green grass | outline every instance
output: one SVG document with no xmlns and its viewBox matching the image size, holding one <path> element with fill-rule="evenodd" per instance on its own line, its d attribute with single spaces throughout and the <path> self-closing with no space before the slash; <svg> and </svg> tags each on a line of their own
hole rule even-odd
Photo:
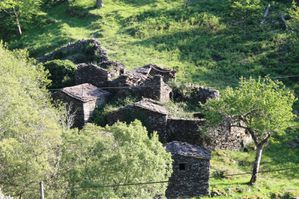
<svg viewBox="0 0 299 199">
<path fill-rule="evenodd" d="M 276 170 L 296 167 L 297 169 L 275 172 L 263 173 L 259 174 L 258 184 L 254 187 L 246 185 L 250 178 L 250 174 L 229 177 L 222 179 L 212 178 L 210 184 L 211 192 L 217 192 L 222 194 L 219 198 L 271 198 L 275 198 L 274 195 L 278 198 L 288 198 L 287 195 L 299 197 L 299 155 L 299 149 L 293 149 L 286 147 L 286 143 L 297 135 L 298 137 L 298 129 L 296 130 L 290 130 L 287 136 L 276 137 L 272 139 L 268 146 L 266 148 L 263 154 L 261 166 L 261 171 Z M 214 177 L 213 173 L 216 171 L 224 171 L 224 175 L 230 175 L 240 173 L 245 173 L 250 172 L 252 163 L 254 159 L 254 151 L 246 152 L 218 151 L 213 152 L 213 157 L 211 161 L 211 176 Z"/>
<path fill-rule="evenodd" d="M 94 0 L 81 0 L 71 6 L 64 3 L 45 10 L 45 14 L 35 23 L 26 28 L 21 38 L 14 36 L 8 42 L 10 48 L 27 48 L 33 57 L 38 57 L 62 45 L 76 40 L 94 37 L 98 39 L 107 50 L 111 59 L 123 63 L 130 69 L 150 63 L 177 69 L 179 82 L 192 82 L 214 87 L 221 89 L 228 85 L 235 86 L 241 76 L 252 77 L 269 75 L 273 77 L 299 74 L 299 41 L 298 37 L 299 9 L 290 9 L 291 5 L 287 3 L 276 2 L 271 8 L 270 16 L 271 22 L 261 25 L 260 23 L 267 1 L 263 0 L 259 3 L 254 3 L 247 5 L 240 5 L 233 3 L 242 0 L 191 0 L 191 5 L 186 5 L 184 0 L 104 0 L 105 6 L 100 9 L 93 8 Z M 291 193 L 299 196 L 299 171 L 285 171 L 287 172 L 266 173 L 260 175 L 258 186 L 249 187 L 243 183 L 249 181 L 250 175 L 241 176 L 222 179 L 211 179 L 211 190 L 223 193 L 219 198 L 270 198 L 272 193 L 284 195 Z M 299 150 L 286 148 L 285 143 L 297 134 L 298 130 L 286 136 L 273 139 L 265 151 L 262 162 L 262 170 L 299 166 Z M 222 170 L 229 174 L 246 172 L 250 171 L 251 164 L 254 158 L 254 151 L 241 152 L 218 151 L 213 153 L 211 164 L 212 170 Z M 289 13 L 292 18 L 287 22 L 290 28 L 286 30 L 282 29 L 277 18 L 278 12 Z M 289 86 L 296 88 L 299 96 L 298 78 L 286 78 L 281 80 Z M 177 107 L 173 107 L 174 111 L 178 112 Z M 69 14 L 71 9 L 74 14 Z M 247 2 L 259 2 L 251 0 Z"/>
<path fill-rule="evenodd" d="M 192 4 L 187 6 L 184 0 L 169 1 L 165 0 L 106 0 L 104 8 L 100 9 L 93 9 L 93 0 L 84 0 L 74 5 L 73 10 L 78 10 L 79 15 L 82 11 L 90 14 L 85 17 L 70 16 L 67 5 L 63 4 L 47 10 L 47 18 L 53 19 L 56 23 L 34 26 L 27 30 L 22 38 L 10 42 L 11 47 L 27 47 L 34 57 L 50 51 L 61 45 L 71 41 L 84 38 L 97 37 L 108 51 L 111 58 L 125 64 L 127 68 L 134 68 L 149 63 L 153 63 L 178 70 L 178 81 L 195 82 L 219 88 L 229 85 L 235 85 L 241 76 L 262 76 L 269 75 L 274 77 L 284 75 L 293 75 L 299 72 L 298 58 L 298 32 L 289 30 L 283 30 L 278 23 L 277 16 L 278 12 L 292 13 L 289 9 L 292 5 L 279 3 L 272 6 L 272 23 L 260 24 L 266 1 L 248 6 L 238 7 L 230 0 L 219 1 L 215 0 L 194 0 Z M 296 78 L 283 79 L 285 83 L 291 84 L 299 80 Z M 295 17 L 287 22 L 291 26 L 296 22 L 297 18 Z"/>
</svg>

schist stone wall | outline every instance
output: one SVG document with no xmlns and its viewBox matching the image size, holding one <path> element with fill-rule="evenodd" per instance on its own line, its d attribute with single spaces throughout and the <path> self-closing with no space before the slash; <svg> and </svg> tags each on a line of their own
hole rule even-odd
<svg viewBox="0 0 299 199">
<path fill-rule="evenodd" d="M 167 123 L 167 142 L 178 141 L 186 142 L 192 144 L 201 145 L 201 147 L 204 143 L 204 137 L 201 136 L 201 130 L 204 124 L 205 120 L 201 119 L 190 119 L 172 118 L 168 118 Z"/>
<path fill-rule="evenodd" d="M 158 132 L 161 142 L 164 143 L 175 141 L 179 141 L 191 143 L 191 144 L 203 146 L 210 149 L 220 149 L 241 150 L 251 141 L 250 136 L 246 134 L 244 130 L 240 128 L 231 128 L 228 122 L 222 124 L 217 128 L 207 132 L 203 132 L 205 120 L 193 118 L 188 119 L 176 118 L 171 118 L 167 110 L 159 102 L 148 99 L 143 99 L 143 100 L 132 105 L 129 105 L 107 115 L 108 124 L 111 125 L 117 121 L 121 121 L 130 122 L 136 119 L 140 120 L 150 133 L 154 131 Z"/>
<path fill-rule="evenodd" d="M 155 76 L 148 79 L 143 83 L 140 86 L 140 92 L 143 97 L 148 98 L 162 102 L 166 102 L 170 101 L 170 94 L 172 91 L 172 90 L 163 80 L 163 76 L 159 75 L 155 75 Z"/>
<path fill-rule="evenodd" d="M 88 121 L 92 114 L 95 108 L 104 105 L 109 94 L 108 92 L 100 89 L 90 84 L 86 83 L 84 84 L 83 84 L 71 87 L 67 87 L 62 89 L 58 91 L 53 94 L 53 98 L 56 100 L 60 100 L 66 103 L 74 120 L 73 123 L 72 127 L 76 127 L 80 128 L 84 126 L 84 124 Z"/>
<path fill-rule="evenodd" d="M 76 127 L 80 128 L 84 126 L 85 122 L 84 115 L 83 103 L 84 104 L 82 101 L 75 98 L 71 97 L 65 93 L 60 91 L 58 91 L 54 93 L 53 92 L 52 96 L 54 100 L 59 100 L 67 104 L 67 109 L 69 109 L 69 113 L 74 116 L 73 119 L 73 123 L 71 127 Z"/>
<path fill-rule="evenodd" d="M 159 103 L 149 99 L 145 99 L 141 101 L 133 104 L 134 105 L 129 105 L 109 114 L 107 117 L 108 124 L 110 125 L 118 121 L 130 122 L 135 120 L 136 119 L 140 120 L 150 133 L 154 132 L 152 131 L 157 131 L 159 134 L 160 140 L 165 143 L 166 136 L 165 138 L 166 133 L 167 117 L 168 113 L 166 109 L 159 104 Z"/>
<path fill-rule="evenodd" d="M 168 187 L 166 193 L 167 198 L 188 198 L 197 196 L 209 195 L 209 177 L 210 161 L 211 155 L 209 151 L 201 147 L 195 146 L 187 143 L 181 142 L 170 142 L 165 145 L 166 150 L 172 154 L 173 164 L 173 172 L 171 178 L 170 176 Z"/>
<path fill-rule="evenodd" d="M 77 84 L 88 83 L 90 83 L 98 87 L 101 87 L 108 86 L 109 81 L 111 81 L 116 78 L 124 72 L 124 67 L 123 65 L 116 62 L 108 61 L 104 62 L 103 62 L 98 65 L 90 64 L 84 64 L 86 63 L 79 64 L 77 70 L 75 74 L 75 79 Z"/>
<path fill-rule="evenodd" d="M 236 127 L 231 127 L 230 123 L 228 121 L 224 121 L 218 128 L 208 131 L 206 139 L 206 146 L 211 149 L 220 149 L 237 150 L 244 149 L 248 144 L 252 142 L 252 139 L 250 135 L 246 133 L 244 129 Z"/>
</svg>

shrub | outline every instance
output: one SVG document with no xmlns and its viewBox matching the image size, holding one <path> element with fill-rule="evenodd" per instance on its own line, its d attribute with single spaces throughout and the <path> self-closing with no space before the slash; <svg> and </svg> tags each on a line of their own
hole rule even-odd
<svg viewBox="0 0 299 199">
<path fill-rule="evenodd" d="M 49 77 L 52 81 L 50 88 L 60 88 L 68 86 L 74 85 L 74 76 L 76 68 L 76 65 L 71 62 L 72 61 L 66 60 L 53 60 L 45 63 L 44 66 L 49 72 Z"/>
</svg>

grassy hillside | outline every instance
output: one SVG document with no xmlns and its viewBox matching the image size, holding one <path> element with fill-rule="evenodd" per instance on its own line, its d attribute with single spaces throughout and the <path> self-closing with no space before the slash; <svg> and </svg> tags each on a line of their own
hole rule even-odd
<svg viewBox="0 0 299 199">
<path fill-rule="evenodd" d="M 10 42 L 11 47 L 28 47 L 34 57 L 49 51 L 56 47 L 76 39 L 95 37 L 99 39 L 108 51 L 112 59 L 122 62 L 130 69 L 148 63 L 154 63 L 178 69 L 180 81 L 191 81 L 218 87 L 235 84 L 240 76 L 262 76 L 269 75 L 273 77 L 298 74 L 299 68 L 298 31 L 296 27 L 299 17 L 298 10 L 293 9 L 291 4 L 276 3 L 272 5 L 268 19 L 263 25 L 260 24 L 267 1 L 250 0 L 248 4 L 237 4 L 243 0 L 190 0 L 188 4 L 183 0 L 170 1 L 164 0 L 106 0 L 104 8 L 100 9 L 93 9 L 93 0 L 83 0 L 71 5 L 63 4 L 46 9 L 46 13 L 39 24 L 28 29 L 23 37 Z M 287 21 L 289 28 L 285 31 L 279 19 L 279 13 L 284 13 L 290 15 L 291 19 Z M 282 79 L 288 83 L 297 82 L 299 77 Z"/>
<path fill-rule="evenodd" d="M 178 69 L 178 81 L 199 83 L 221 89 L 228 85 L 234 86 L 241 76 L 252 77 L 269 75 L 275 77 L 299 75 L 299 9 L 291 4 L 280 1 L 272 2 L 269 16 L 264 24 L 260 24 L 265 8 L 269 2 L 265 0 L 250 0 L 246 1 L 242 0 L 189 0 L 187 4 L 185 0 L 104 0 L 105 6 L 101 9 L 93 9 L 94 0 L 80 0 L 70 5 L 65 3 L 45 8 L 37 23 L 27 27 L 22 37 L 10 37 L 9 42 L 10 48 L 28 48 L 33 57 L 37 57 L 62 45 L 75 40 L 94 37 L 99 39 L 103 46 L 107 49 L 111 59 L 125 64 L 128 69 L 150 63 Z M 238 152 L 218 151 L 213 153 L 211 176 L 211 191 L 219 193 L 219 198 L 290 198 L 291 194 L 299 196 L 299 169 L 279 172 L 261 174 L 260 186 L 250 187 L 244 184 L 249 180 L 250 175 L 233 176 L 226 178 L 221 178 L 222 172 L 226 175 L 251 171 L 251 163 L 254 158 L 254 150 L 247 152 Z M 286 147 L 286 143 L 298 135 L 298 130 L 290 130 L 288 136 L 274 138 L 265 151 L 262 163 L 262 170 L 282 169 L 299 165 L 299 150 Z M 284 83 L 296 89 L 299 96 L 299 77 L 281 78 Z M 287 29 L 285 29 L 279 18 L 280 12 L 287 15 Z"/>
</svg>

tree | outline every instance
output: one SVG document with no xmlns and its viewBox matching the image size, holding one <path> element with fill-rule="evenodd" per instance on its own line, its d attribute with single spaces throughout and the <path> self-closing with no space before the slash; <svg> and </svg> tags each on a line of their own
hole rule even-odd
<svg viewBox="0 0 299 199">
<path fill-rule="evenodd" d="M 167 185 L 166 183 L 144 185 L 140 186 L 127 186 L 103 187 L 103 185 L 115 185 L 131 183 L 137 183 L 161 181 L 165 181 L 170 177 L 172 164 L 171 155 L 165 151 L 156 134 L 149 138 L 146 130 L 139 121 L 135 121 L 129 125 L 122 123 L 117 123 L 113 126 L 101 127 L 89 124 L 81 131 L 76 131 L 65 133 L 61 164 L 61 174 L 63 181 L 64 188 L 67 192 L 66 198 L 152 198 L 158 195 L 164 195 Z"/>
<path fill-rule="evenodd" d="M 2 43 L 0 43 L 0 117 L 0 183 L 3 193 L 21 198 L 38 198 L 39 192 L 39 182 L 43 180 L 48 180 L 56 168 L 57 156 L 57 149 L 61 142 L 61 130 L 58 124 L 58 117 L 55 110 L 51 106 L 48 93 L 45 87 L 48 82 L 46 75 L 43 71 L 43 68 L 27 58 L 27 53 L 20 51 L 12 52 L 3 47 Z"/>
<path fill-rule="evenodd" d="M 263 148 L 273 134 L 281 132 L 287 128 L 290 122 L 294 117 L 292 110 L 292 106 L 295 101 L 295 98 L 292 92 L 287 89 L 281 82 L 272 80 L 267 77 L 265 78 L 260 78 L 256 80 L 251 78 L 247 79 L 241 78 L 239 86 L 234 89 L 229 87 L 222 92 L 222 97 L 218 100 L 210 100 L 206 106 L 206 110 L 207 120 L 209 120 L 211 124 L 216 124 L 223 120 L 223 118 L 229 118 L 231 121 L 231 125 L 243 128 L 250 134 L 256 147 L 256 157 L 253 166 L 251 179 L 249 183 L 252 185 L 256 183 L 257 177 L 259 170 Z"/>
<path fill-rule="evenodd" d="M 42 3 L 42 0 L 4 0 L 0 1 L 0 12 L 4 12 L 9 16 L 10 20 L 14 21 L 14 22 L 17 27 L 19 34 L 22 35 L 22 21 L 27 21 L 29 20 L 40 11 L 40 7 Z"/>
</svg>

